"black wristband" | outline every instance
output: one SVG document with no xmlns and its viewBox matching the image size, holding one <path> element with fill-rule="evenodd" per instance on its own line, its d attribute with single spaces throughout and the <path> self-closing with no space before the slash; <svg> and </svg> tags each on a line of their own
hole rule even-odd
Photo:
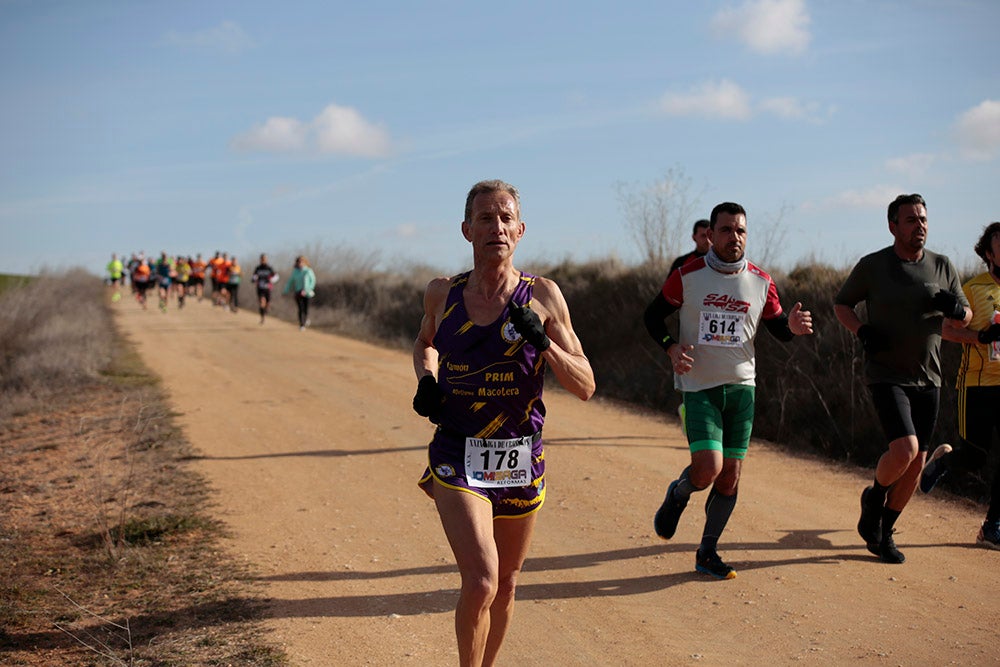
<svg viewBox="0 0 1000 667">
<path fill-rule="evenodd" d="M 1000 323 L 992 323 L 987 329 L 977 332 L 977 339 L 980 344 L 989 344 L 1000 340 Z"/>
</svg>

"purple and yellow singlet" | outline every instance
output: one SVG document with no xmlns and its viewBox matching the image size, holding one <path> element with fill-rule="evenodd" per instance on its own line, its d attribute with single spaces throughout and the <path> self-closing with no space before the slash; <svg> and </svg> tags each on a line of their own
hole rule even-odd
<svg viewBox="0 0 1000 667">
<path fill-rule="evenodd" d="M 507 305 L 493 323 L 483 326 L 473 324 L 466 310 L 462 294 L 470 276 L 468 272 L 453 278 L 442 319 L 432 342 L 439 355 L 438 382 L 446 397 L 439 426 L 429 447 L 429 466 L 419 483 L 429 494 L 435 477 L 440 484 L 475 494 L 492 502 L 495 516 L 520 516 L 539 509 L 544 498 L 544 458 L 540 436 L 545 414 L 542 398 L 545 364 L 540 352 L 523 340 L 510 323 L 510 303 L 525 305 L 530 303 L 535 276 L 523 273 Z"/>
</svg>

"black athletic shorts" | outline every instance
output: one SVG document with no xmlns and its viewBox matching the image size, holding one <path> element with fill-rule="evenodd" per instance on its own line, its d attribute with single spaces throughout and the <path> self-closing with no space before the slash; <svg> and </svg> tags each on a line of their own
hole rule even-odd
<svg viewBox="0 0 1000 667">
<path fill-rule="evenodd" d="M 974 386 L 972 387 L 960 387 L 958 394 L 958 428 L 959 434 L 965 442 L 973 445 L 984 453 L 988 453 L 991 448 L 994 430 L 1000 435 L 1000 386 Z"/>
<path fill-rule="evenodd" d="M 890 442 L 906 436 L 917 436 L 920 451 L 928 451 L 937 420 L 940 398 L 940 388 L 932 386 L 903 386 L 886 383 L 878 383 L 869 386 L 873 404 L 886 438 Z"/>
</svg>

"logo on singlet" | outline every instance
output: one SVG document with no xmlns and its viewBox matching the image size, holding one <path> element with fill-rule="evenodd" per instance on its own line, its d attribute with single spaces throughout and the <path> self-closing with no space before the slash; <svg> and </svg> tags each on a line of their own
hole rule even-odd
<svg viewBox="0 0 1000 667">
<path fill-rule="evenodd" d="M 518 342 L 521 338 L 520 334 L 515 329 L 511 322 L 507 319 L 502 326 L 501 331 L 502 338 L 508 343 L 512 344 Z"/>
<path fill-rule="evenodd" d="M 736 299 L 725 294 L 719 294 L 713 293 L 706 296 L 702 305 L 711 306 L 729 312 L 736 312 L 745 313 L 749 311 L 750 306 L 749 302 Z"/>
</svg>

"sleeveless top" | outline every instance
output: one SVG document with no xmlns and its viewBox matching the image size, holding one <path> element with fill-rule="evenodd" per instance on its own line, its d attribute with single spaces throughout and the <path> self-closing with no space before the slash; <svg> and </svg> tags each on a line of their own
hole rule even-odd
<svg viewBox="0 0 1000 667">
<path fill-rule="evenodd" d="M 510 323 L 510 303 L 524 305 L 530 302 L 536 277 L 523 272 L 510 300 L 494 322 L 485 326 L 476 325 L 471 320 L 464 305 L 463 293 L 471 271 L 453 277 L 444 313 L 432 343 L 439 354 L 438 382 L 447 397 L 440 424 L 441 430 L 469 437 L 505 439 L 533 435 L 541 430 L 545 414 L 542 398 L 545 364 L 542 354 L 533 346 L 526 344 Z"/>
<path fill-rule="evenodd" d="M 668 303 L 679 307 L 679 340 L 682 344 L 695 346 L 695 364 L 689 373 L 675 376 L 675 384 L 680 391 L 695 392 L 726 384 L 755 385 L 755 336 L 761 321 L 778 317 L 783 313 L 774 282 L 768 274 L 749 261 L 745 269 L 735 274 L 723 274 L 709 267 L 704 257 L 689 261 L 669 275 L 661 291 Z"/>
<path fill-rule="evenodd" d="M 977 343 L 964 343 L 962 347 L 962 355 L 957 375 L 956 388 L 969 387 L 1000 386 L 1000 359 L 994 359 L 991 355 L 992 347 L 1000 348 L 1000 344 L 996 343 L 985 345 Z M 1000 288 L 987 271 L 967 281 L 962 288 L 973 311 L 973 317 L 968 326 L 970 330 L 979 331 L 987 329 L 992 323 L 1000 322 Z"/>
</svg>

